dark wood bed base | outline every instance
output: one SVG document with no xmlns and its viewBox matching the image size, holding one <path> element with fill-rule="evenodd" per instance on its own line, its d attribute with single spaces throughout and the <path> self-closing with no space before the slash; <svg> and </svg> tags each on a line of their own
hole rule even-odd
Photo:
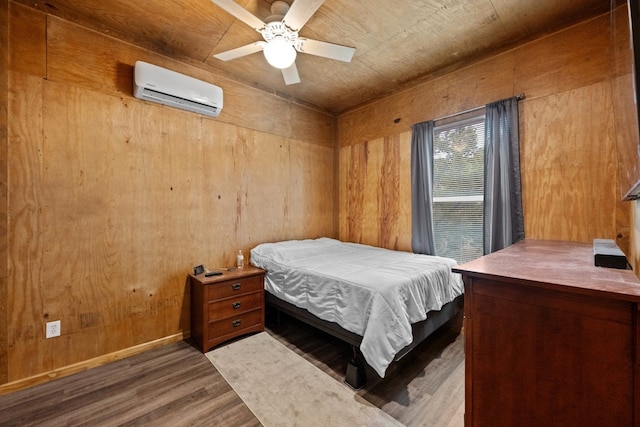
<svg viewBox="0 0 640 427">
<path fill-rule="evenodd" d="M 305 309 L 300 308 L 280 299 L 265 291 L 265 300 L 267 307 L 275 309 L 318 329 L 323 331 L 353 346 L 354 358 L 347 366 L 345 382 L 355 389 L 360 389 L 366 382 L 364 360 L 359 349 L 362 337 L 341 327 L 337 323 L 324 320 L 317 317 Z M 424 321 L 412 324 L 412 329 L 414 340 L 397 354 L 394 360 L 399 360 L 441 326 L 453 318 L 463 310 L 463 294 L 454 300 L 446 304 L 438 311 L 432 311 Z"/>
</svg>

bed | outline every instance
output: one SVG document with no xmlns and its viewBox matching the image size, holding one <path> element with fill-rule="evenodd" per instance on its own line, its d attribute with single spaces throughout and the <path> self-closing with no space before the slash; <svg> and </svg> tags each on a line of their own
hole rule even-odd
<svg viewBox="0 0 640 427">
<path fill-rule="evenodd" d="M 306 239 L 260 244 L 251 250 L 250 263 L 266 270 L 265 283 L 267 307 L 273 307 L 352 344 L 357 353 L 348 368 L 346 382 L 359 389 L 365 380 L 363 367 L 356 360 L 360 354 L 382 379 L 390 363 L 404 355 L 435 330 L 461 311 L 463 288 L 461 276 L 450 270 L 458 263 L 453 259 L 391 250 L 360 244 L 343 242 L 330 238 Z"/>
</svg>

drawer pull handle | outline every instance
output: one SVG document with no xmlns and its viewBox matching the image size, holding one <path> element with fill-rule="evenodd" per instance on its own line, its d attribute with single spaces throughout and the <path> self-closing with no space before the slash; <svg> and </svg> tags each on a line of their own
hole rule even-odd
<svg viewBox="0 0 640 427">
<path fill-rule="evenodd" d="M 241 304 L 241 302 L 234 302 L 232 305 L 233 309 L 237 309 L 240 308 Z"/>
<path fill-rule="evenodd" d="M 232 323 L 233 328 L 234 327 L 237 327 L 241 325 L 241 321 L 239 318 L 238 320 L 234 320 Z"/>
<path fill-rule="evenodd" d="M 241 288 L 241 284 L 240 283 L 236 283 L 232 285 L 232 289 L 235 290 L 239 290 Z"/>
</svg>

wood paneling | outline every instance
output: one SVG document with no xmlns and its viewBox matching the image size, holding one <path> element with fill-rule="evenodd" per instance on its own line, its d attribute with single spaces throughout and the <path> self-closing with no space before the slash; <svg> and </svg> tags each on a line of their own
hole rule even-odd
<svg viewBox="0 0 640 427">
<path fill-rule="evenodd" d="M 42 168 L 41 163 L 44 140 L 41 130 L 43 126 L 43 81 L 36 77 L 15 75 L 11 72 L 9 97 L 11 114 L 24 119 L 10 121 L 8 151 L 12 160 L 9 166 L 11 211 L 9 211 L 8 256 L 10 267 L 10 274 L 7 280 L 8 346 L 8 364 L 10 373 L 14 362 L 10 351 L 22 342 L 27 345 L 45 332 L 42 325 L 48 316 L 43 307 L 42 283 L 43 229 L 38 214 L 39 206 L 42 206 Z M 22 361 L 21 365 L 31 366 L 46 363 L 42 359 L 31 357 Z M 21 285 L 29 283 L 33 285 Z"/>
<path fill-rule="evenodd" d="M 197 67 L 191 67 L 168 58 L 155 55 L 141 49 L 132 47 L 124 48 L 125 44 L 108 38 L 101 34 L 90 31 L 49 15 L 47 30 L 47 39 L 48 80 L 72 85 L 86 87 L 96 91 L 129 97 L 132 92 L 133 66 L 136 60 L 141 60 L 201 79 L 222 87 L 224 91 L 224 104 L 223 109 L 217 121 L 286 137 L 311 140 L 326 145 L 332 145 L 331 115 L 300 107 L 295 103 L 207 72 Z M 293 117 L 302 119 L 294 125 Z M 122 47 L 114 50 L 114 43 Z M 76 42 L 83 39 L 83 43 Z"/>
<path fill-rule="evenodd" d="M 41 12 L 37 12 L 32 9 L 20 4 L 8 1 L 10 18 L 12 23 L 11 27 L 11 31 L 8 35 L 8 44 L 4 42 L 3 46 L 11 45 L 11 49 L 8 50 L 9 58 L 8 67 L 13 70 L 18 70 L 23 73 L 35 75 L 44 78 L 46 77 L 46 14 Z M 12 24 L 19 21 L 19 25 Z"/>
<path fill-rule="evenodd" d="M 616 239 L 627 252 L 629 235 L 628 206 L 617 203 L 615 128 L 609 72 L 609 15 L 597 18 L 521 46 L 484 61 L 425 82 L 407 90 L 342 114 L 338 118 L 338 142 L 340 146 L 339 180 L 340 186 L 340 237 L 348 240 L 379 243 L 392 248 L 396 240 L 410 243 L 410 189 L 400 196 L 382 186 L 390 174 L 397 173 L 410 185 L 410 148 L 403 145 L 401 151 L 407 159 L 403 166 L 383 146 L 399 138 L 409 141 L 413 123 L 449 115 L 522 93 L 527 97 L 520 104 L 520 129 L 523 197 L 526 237 L 590 242 L 594 238 Z M 404 215 L 388 216 L 378 207 L 394 205 Z M 389 224 L 399 220 L 407 221 L 401 224 Z"/>
<path fill-rule="evenodd" d="M 296 168 L 291 170 L 284 185 L 290 187 L 289 198 L 286 204 L 280 206 L 288 218 L 286 229 L 284 233 L 288 238 L 297 239 L 304 237 L 320 237 L 329 230 L 334 231 L 335 223 L 335 206 L 334 151 L 333 147 L 327 147 L 296 140 L 291 140 L 290 157 L 289 162 L 296 165 Z M 260 213 L 256 212 L 257 218 L 261 217 Z"/>
<path fill-rule="evenodd" d="M 336 235 L 334 188 L 333 116 L 326 114 L 125 43 L 58 18 L 14 3 L 8 17 L 11 30 L 9 85 L 9 213 L 7 301 L 8 325 L 1 330 L 8 337 L 5 383 L 56 371 L 164 338 L 188 334 L 189 289 L 186 277 L 194 265 L 203 263 L 211 269 L 234 264 L 237 249 L 243 250 L 248 260 L 250 248 L 263 241 Z M 222 86 L 226 98 L 219 120 L 141 100 L 132 97 L 132 64 L 139 58 Z M 45 321 L 61 320 L 61 338 L 44 339 Z M 39 36 L 26 42 L 21 36 L 32 33 Z"/>
<path fill-rule="evenodd" d="M 7 214 L 8 200 L 8 175 L 7 171 L 8 159 L 8 81 L 9 77 L 8 73 L 9 53 L 8 45 L 9 39 L 9 4 L 7 0 L 0 0 L 0 384 L 5 383 L 8 377 L 8 318 L 9 320 L 7 279 L 9 270 L 7 253 L 8 247 L 7 243 L 8 235 L 8 218 Z"/>
<path fill-rule="evenodd" d="M 615 182 L 616 166 L 612 108 L 608 81 L 601 83 L 524 102 L 522 106 L 522 132 L 523 140 L 521 144 L 523 201 L 526 235 L 530 238 L 567 240 L 589 242 L 596 238 L 616 238 L 616 187 Z"/>
<path fill-rule="evenodd" d="M 334 146 L 334 118 L 324 113 L 305 108 L 293 108 L 291 112 L 290 122 L 291 128 L 291 137 L 312 144 L 317 144 L 333 148 Z M 276 110 L 273 114 L 279 114 Z"/>
<path fill-rule="evenodd" d="M 355 144 L 410 130 L 412 125 L 427 120 L 431 120 L 511 96 L 513 92 L 513 78 L 514 56 L 512 51 L 496 56 L 490 60 L 479 62 L 463 69 L 446 74 L 409 89 L 339 115 L 338 120 L 339 143 L 341 146 Z"/>
<path fill-rule="evenodd" d="M 434 119 L 522 93 L 531 99 L 607 80 L 609 75 L 609 39 L 608 34 L 609 18 L 607 14 L 595 19 L 545 38 L 535 41 L 456 71 L 449 73 L 380 100 L 348 111 L 339 116 L 339 140 L 341 145 L 359 143 L 410 129 L 412 124 Z"/>
<path fill-rule="evenodd" d="M 550 36 L 514 49 L 514 73 L 513 88 L 514 94 L 525 93 L 528 99 L 532 99 L 551 95 L 608 80 L 609 76 L 610 42 L 609 36 L 610 16 L 606 14 Z"/>
<path fill-rule="evenodd" d="M 340 210 L 348 213 L 340 217 L 340 233 L 341 239 L 394 249 L 411 251 L 411 209 L 410 205 L 411 193 L 410 173 L 411 137 L 409 131 L 360 144 L 340 148 Z"/>
</svg>

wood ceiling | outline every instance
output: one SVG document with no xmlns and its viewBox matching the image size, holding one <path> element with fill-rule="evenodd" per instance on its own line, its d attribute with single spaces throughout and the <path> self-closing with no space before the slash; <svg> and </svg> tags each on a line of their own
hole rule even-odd
<svg viewBox="0 0 640 427">
<path fill-rule="evenodd" d="M 357 51 L 351 64 L 299 53 L 296 63 L 302 80 L 298 85 L 285 85 L 280 71 L 269 66 L 261 53 L 223 63 L 211 55 L 260 40 L 261 35 L 208 0 L 48 0 L 44 1 L 15 0 L 25 4 L 184 62 L 190 63 L 234 79 L 331 112 L 340 112 L 410 85 L 414 82 L 460 66 L 511 46 L 608 11 L 611 5 L 610 0 L 419 0 L 403 1 L 381 0 L 360 1 L 346 0 L 326 0 L 300 32 L 300 36 L 355 47 Z M 260 19 L 268 17 L 271 0 L 236 0 Z"/>
</svg>

